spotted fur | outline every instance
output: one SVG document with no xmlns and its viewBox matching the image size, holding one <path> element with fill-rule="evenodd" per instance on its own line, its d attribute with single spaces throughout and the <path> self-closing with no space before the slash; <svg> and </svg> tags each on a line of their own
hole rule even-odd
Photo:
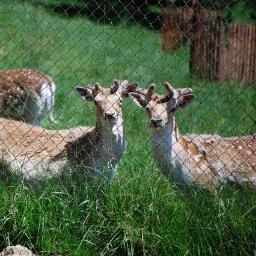
<svg viewBox="0 0 256 256">
<path fill-rule="evenodd" d="M 53 112 L 56 87 L 55 84 L 51 78 L 40 72 L 32 69 L 19 69 L 15 70 L 6 70 L 0 71 L 0 116 L 10 118 L 17 120 L 24 121 L 33 124 L 39 124 L 46 115 L 50 121 L 54 122 Z"/>
</svg>

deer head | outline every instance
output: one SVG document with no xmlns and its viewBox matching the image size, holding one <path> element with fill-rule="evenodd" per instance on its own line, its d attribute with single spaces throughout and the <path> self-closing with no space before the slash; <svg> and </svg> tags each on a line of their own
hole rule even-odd
<svg viewBox="0 0 256 256">
<path fill-rule="evenodd" d="M 101 87 L 99 83 L 91 84 L 85 88 L 81 87 L 77 87 L 75 88 L 79 95 L 84 99 L 88 101 L 93 101 L 95 104 L 97 109 L 97 113 L 99 113 L 101 117 L 107 121 L 111 122 L 115 122 L 117 120 L 118 116 L 122 114 L 122 106 L 123 98 L 128 96 L 128 92 L 134 91 L 138 87 L 136 83 L 129 84 L 127 80 L 121 81 L 123 80 L 114 80 L 114 85 L 110 88 L 105 88 Z"/>
<path fill-rule="evenodd" d="M 155 93 L 155 84 L 151 84 L 147 90 L 137 90 L 137 92 L 130 92 L 129 97 L 140 107 L 145 108 L 148 114 L 150 121 L 151 127 L 165 127 L 173 118 L 176 111 L 184 107 L 190 103 L 196 97 L 193 93 L 191 88 L 185 88 L 175 89 L 169 82 L 165 82 L 165 87 L 167 91 L 166 95 L 162 96 Z"/>
</svg>

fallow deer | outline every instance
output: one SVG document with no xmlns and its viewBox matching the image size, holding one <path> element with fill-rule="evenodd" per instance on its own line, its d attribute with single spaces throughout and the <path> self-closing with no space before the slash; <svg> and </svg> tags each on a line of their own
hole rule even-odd
<svg viewBox="0 0 256 256">
<path fill-rule="evenodd" d="M 50 121 L 55 122 L 53 116 L 53 112 L 55 97 L 55 92 L 56 88 L 55 84 L 51 78 L 40 72 L 32 69 L 19 69 L 15 70 L 6 70 L 0 71 L 0 116 L 5 117 L 11 118 L 17 120 L 24 121 L 33 124 L 40 124 L 41 120 L 47 115 Z"/>
<path fill-rule="evenodd" d="M 199 184 L 204 185 L 209 188 L 212 192 L 216 193 L 217 185 L 230 182 L 241 186 L 247 184 L 256 190 L 256 137 L 250 136 L 228 138 L 224 138 L 217 135 L 192 135 L 184 136 L 180 135 L 175 119 L 175 112 L 189 104 L 195 97 L 191 88 L 187 88 L 175 89 L 169 82 L 165 82 L 165 86 L 168 92 L 167 95 L 163 96 L 154 93 L 155 85 L 151 85 L 148 90 L 143 90 L 129 93 L 130 97 L 137 105 L 146 109 L 150 120 L 153 151 L 153 156 L 156 162 L 166 175 L 170 175 L 179 182 L 187 184 Z"/>
<path fill-rule="evenodd" d="M 121 158 L 125 148 L 125 141 L 122 108 L 122 98 L 131 88 L 135 88 L 133 84 L 123 84 L 119 81 L 115 81 L 115 85 L 110 88 L 104 88 L 97 84 L 91 84 L 87 88 L 79 87 L 75 88 L 78 93 L 84 100 L 94 102 L 96 106 L 96 127 L 78 127 L 67 130 L 49 130 L 27 124 L 23 122 L 15 121 L 10 119 L 0 118 L 0 141 L 1 165 L 6 167 L 7 173 L 11 174 L 14 172 L 22 176 L 24 180 L 28 180 L 32 179 L 39 180 L 56 176 L 60 176 L 67 170 L 81 168 L 91 177 L 99 177 L 105 169 L 111 176 L 114 175 L 116 166 Z"/>
</svg>

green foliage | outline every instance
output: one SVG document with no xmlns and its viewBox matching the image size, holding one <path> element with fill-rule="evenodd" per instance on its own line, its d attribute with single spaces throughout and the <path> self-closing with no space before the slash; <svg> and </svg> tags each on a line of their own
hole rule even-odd
<svg viewBox="0 0 256 256">
<path fill-rule="evenodd" d="M 225 255 L 254 255 L 256 238 L 255 228 L 256 218 L 256 196 L 248 191 L 235 191 L 229 187 L 219 191 L 225 207 L 220 207 L 218 199 L 211 196 L 207 191 L 191 189 L 184 193 L 180 186 L 167 180 L 153 162 L 146 114 L 127 99 L 124 103 L 125 126 L 127 137 L 127 149 L 118 168 L 119 175 L 107 186 L 103 181 L 98 184 L 88 183 L 78 173 L 64 181 L 57 179 L 40 186 L 36 185 L 25 187 L 18 179 L 8 183 L 1 181 L 0 186 L 0 250 L 10 244 L 22 244 L 43 255 Z M 84 85 L 99 81 L 102 85 L 111 86 L 114 78 L 140 82 L 143 87 L 154 81 L 158 84 L 157 92 L 165 92 L 161 85 L 166 79 L 181 87 L 191 86 L 198 96 L 191 106 L 178 113 L 178 123 L 182 133 L 217 133 L 228 136 L 254 134 L 256 129 L 255 120 L 256 98 L 255 87 L 246 88 L 230 82 L 223 84 L 201 80 L 189 76 L 189 48 L 183 48 L 171 54 L 161 50 L 161 39 L 158 33 L 124 21 L 116 26 L 103 25 L 92 21 L 85 17 L 56 15 L 49 8 L 35 5 L 30 1 L 9 0 L 1 3 L 0 8 L 1 33 L 0 38 L 0 69 L 27 67 L 35 68 L 53 77 L 57 85 L 56 114 L 60 124 L 52 124 L 45 120 L 44 127 L 62 129 L 79 125 L 93 125 L 95 121 L 94 106 L 79 99 L 73 89 L 77 84 Z"/>
<path fill-rule="evenodd" d="M 255 24 L 256 22 L 256 2 L 254 1 L 244 1 L 246 2 L 242 2 L 236 5 L 232 8 L 233 18 L 235 22 L 240 23 L 251 24 Z"/>
</svg>

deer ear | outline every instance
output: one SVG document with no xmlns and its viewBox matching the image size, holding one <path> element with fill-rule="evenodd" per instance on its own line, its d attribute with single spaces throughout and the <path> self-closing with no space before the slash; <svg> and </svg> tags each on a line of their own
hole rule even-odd
<svg viewBox="0 0 256 256">
<path fill-rule="evenodd" d="M 147 107 L 145 106 L 149 103 L 148 102 L 145 96 L 141 94 L 134 92 L 130 92 L 132 93 L 128 93 L 128 95 L 134 103 L 138 105 L 140 107 Z"/>
<path fill-rule="evenodd" d="M 185 94 L 180 96 L 178 99 L 177 104 L 177 108 L 182 108 L 191 103 L 196 96 L 194 95 L 196 94 L 190 93 L 189 94 Z"/>
<path fill-rule="evenodd" d="M 75 89 L 80 96 L 84 99 L 88 101 L 93 101 L 94 99 L 94 97 L 91 89 L 81 87 L 77 86 L 76 88 L 75 86 Z"/>
</svg>

